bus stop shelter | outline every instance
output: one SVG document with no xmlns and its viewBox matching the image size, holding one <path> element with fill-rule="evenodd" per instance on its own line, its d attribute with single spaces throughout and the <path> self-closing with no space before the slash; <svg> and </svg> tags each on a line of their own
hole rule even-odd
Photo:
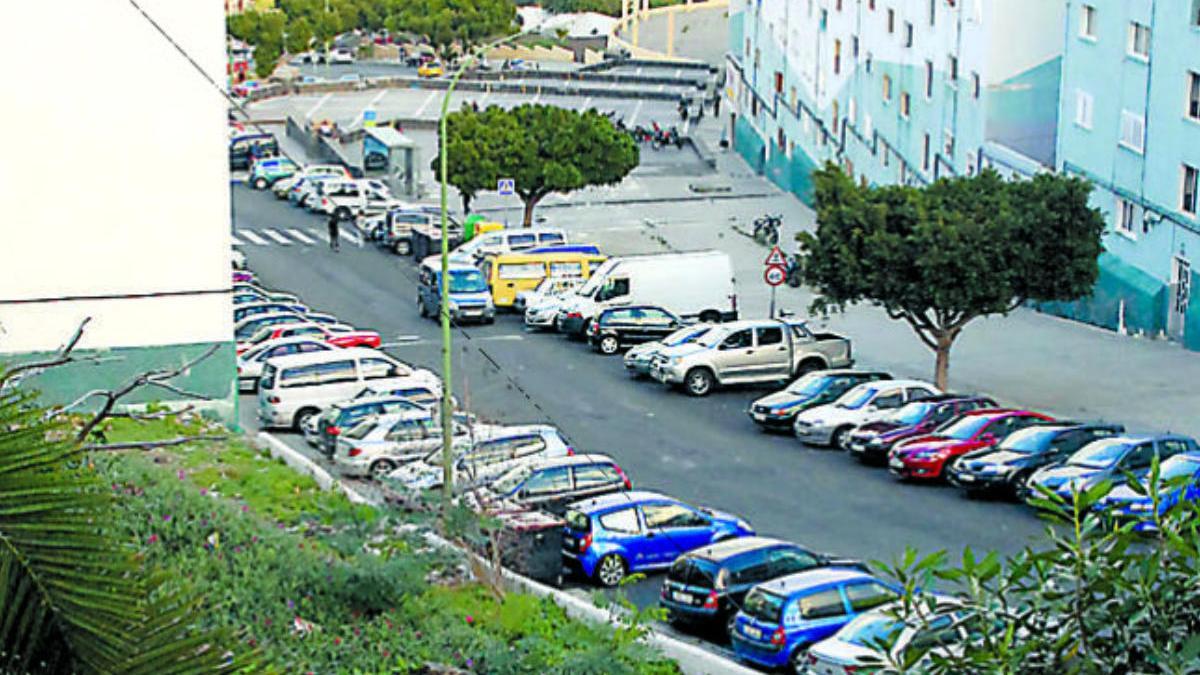
<svg viewBox="0 0 1200 675">
<path fill-rule="evenodd" d="M 380 178 L 386 182 L 394 195 L 411 199 L 419 199 L 419 187 L 417 178 L 420 164 L 419 150 L 415 141 L 390 126 L 378 126 L 365 129 L 362 151 L 364 176 Z"/>
</svg>

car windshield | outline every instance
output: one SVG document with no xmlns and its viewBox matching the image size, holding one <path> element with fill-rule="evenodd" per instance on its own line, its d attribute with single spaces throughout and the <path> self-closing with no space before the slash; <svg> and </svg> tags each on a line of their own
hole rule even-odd
<svg viewBox="0 0 1200 675">
<path fill-rule="evenodd" d="M 664 345 L 669 346 L 676 346 L 689 343 L 697 340 L 709 332 L 710 328 L 705 327 L 701 328 L 691 327 L 678 330 L 666 337 L 663 341 Z"/>
<path fill-rule="evenodd" d="M 531 470 L 528 466 L 519 466 L 511 469 L 500 477 L 493 483 L 491 488 L 495 493 L 503 496 L 511 493 L 519 487 L 530 474 Z"/>
<path fill-rule="evenodd" d="M 715 582 L 711 563 L 706 564 L 692 558 L 680 557 L 670 568 L 667 575 L 668 579 L 690 586 L 694 586 L 709 589 L 714 588 Z"/>
<path fill-rule="evenodd" d="M 585 532 L 590 531 L 591 527 L 591 522 L 589 516 L 582 512 L 574 510 L 568 510 L 563 518 L 570 529 Z"/>
<path fill-rule="evenodd" d="M 998 445 L 999 449 L 1017 453 L 1030 454 L 1040 453 L 1058 433 L 1060 429 L 1031 427 L 1014 432 Z"/>
<path fill-rule="evenodd" d="M 838 399 L 835 405 L 840 408 L 854 410 L 861 408 L 871 401 L 879 391 L 876 388 L 870 387 L 859 389 L 852 389 Z"/>
<path fill-rule="evenodd" d="M 366 419 L 361 422 L 342 435 L 345 437 L 356 440 L 364 438 L 375 426 L 375 421 L 372 419 Z"/>
<path fill-rule="evenodd" d="M 905 426 L 913 425 L 922 421 L 927 415 L 933 404 L 926 402 L 915 402 L 906 405 L 894 412 L 887 418 L 889 422 Z"/>
<path fill-rule="evenodd" d="M 838 640 L 859 646 L 874 649 L 881 647 L 891 647 L 901 631 L 902 625 L 900 621 L 882 612 L 874 612 L 861 615 L 846 625 L 837 635 Z"/>
<path fill-rule="evenodd" d="M 747 596 L 742 610 L 748 615 L 769 623 L 780 623 L 783 605 L 786 598 L 766 591 L 760 588 L 754 588 Z"/>
<path fill-rule="evenodd" d="M 1104 439 L 1089 444 L 1077 452 L 1068 460 L 1067 464 L 1080 467 L 1102 469 L 1114 465 L 1123 455 L 1130 446 L 1129 442 L 1118 439 Z"/>
<path fill-rule="evenodd" d="M 1194 458 L 1178 455 L 1168 459 L 1161 464 L 1160 471 L 1160 480 L 1167 481 L 1195 475 L 1200 471 L 1200 461 Z"/>
<path fill-rule="evenodd" d="M 966 440 L 973 437 L 992 420 L 985 416 L 966 416 L 948 425 L 939 431 L 939 435 L 958 440 Z"/>
<path fill-rule="evenodd" d="M 472 269 L 470 270 L 452 270 L 450 273 L 450 293 L 476 293 L 485 292 L 488 290 L 486 282 L 481 273 L 477 270 Z"/>
<path fill-rule="evenodd" d="M 833 380 L 827 376 L 812 373 L 800 378 L 791 384 L 787 389 L 788 393 L 797 396 L 814 396 L 827 389 Z"/>
</svg>

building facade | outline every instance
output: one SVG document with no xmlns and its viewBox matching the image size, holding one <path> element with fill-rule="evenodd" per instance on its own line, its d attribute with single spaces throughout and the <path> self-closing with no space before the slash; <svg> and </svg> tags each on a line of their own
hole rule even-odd
<svg viewBox="0 0 1200 675">
<path fill-rule="evenodd" d="M 1105 326 L 1154 335 L 1165 334 L 1200 350 L 1200 302 L 1190 302 L 1200 264 L 1200 0 L 1065 0 L 1068 7 L 1058 139 L 1058 168 L 1065 173 L 1082 176 L 1094 183 L 1093 202 L 1105 215 L 1108 223 L 1100 287 L 1088 300 L 1055 308 L 1062 313 Z"/>
<path fill-rule="evenodd" d="M 12 3 L 1 11 L 12 25 L 51 25 L 71 51 L 38 53 L 36 67 L 11 69 L 8 85 L 25 103 L 4 107 L 0 121 L 9 132 L 0 166 L 0 204 L 6 217 L 0 253 L 0 363 L 23 363 L 50 355 L 66 342 L 84 319 L 91 318 L 74 354 L 83 360 L 27 380 L 30 386 L 42 390 L 45 403 L 72 401 L 92 389 L 111 389 L 148 370 L 180 368 L 211 349 L 216 351 L 173 382 L 182 389 L 205 397 L 195 403 L 230 420 L 236 418 L 235 349 L 232 339 L 230 204 L 226 102 L 221 93 L 130 3 L 73 3 L 69 15 L 48 3 Z M 141 6 L 215 82 L 222 83 L 225 66 L 224 16 L 216 3 L 140 0 Z M 30 54 L 20 40 L 0 45 L 5 62 L 24 63 Z M 179 401 L 180 393 L 152 387 L 128 402 Z"/>
<path fill-rule="evenodd" d="M 1061 50 L 1062 10 L 1044 0 L 734 0 L 730 8 L 730 44 L 726 80 L 732 105 L 727 120 L 735 146 L 755 168 L 807 201 L 811 189 L 810 170 L 832 160 L 867 183 L 922 185 L 943 176 L 974 174 L 982 165 L 1015 157 L 1053 167 Z"/>
</svg>

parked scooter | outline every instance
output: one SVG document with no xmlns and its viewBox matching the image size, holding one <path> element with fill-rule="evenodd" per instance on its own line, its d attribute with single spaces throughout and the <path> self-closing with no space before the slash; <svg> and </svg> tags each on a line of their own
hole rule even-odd
<svg viewBox="0 0 1200 675">
<path fill-rule="evenodd" d="M 755 241 L 761 244 L 772 246 L 778 245 L 782 220 L 781 215 L 775 215 L 767 214 L 760 217 L 754 221 L 753 237 Z"/>
</svg>

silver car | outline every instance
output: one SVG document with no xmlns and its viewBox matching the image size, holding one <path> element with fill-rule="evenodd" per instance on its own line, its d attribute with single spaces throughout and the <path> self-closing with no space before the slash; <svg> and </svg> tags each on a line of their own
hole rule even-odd
<svg viewBox="0 0 1200 675">
<path fill-rule="evenodd" d="M 457 492 L 486 485 L 512 467 L 535 460 L 568 456 L 574 452 L 557 428 L 547 425 L 524 425 L 500 427 L 475 433 L 470 447 L 451 464 L 453 485 Z M 419 461 L 404 465 L 387 476 L 387 482 L 398 490 L 417 491 L 441 487 L 443 480 L 443 452 L 441 448 L 433 451 Z"/>
<path fill-rule="evenodd" d="M 624 355 L 624 365 L 628 373 L 634 377 L 643 377 L 649 375 L 653 358 L 661 349 L 689 343 L 698 339 L 710 331 L 714 324 L 706 323 L 683 327 L 659 341 L 648 342 L 633 346 Z"/>
<path fill-rule="evenodd" d="M 370 417 L 339 436 L 332 460 L 338 473 L 347 477 L 369 477 L 382 478 L 401 466 L 421 459 L 442 446 L 443 438 L 440 418 L 431 410 L 418 410 Z M 473 428 L 458 422 L 454 422 L 452 442 L 458 452 L 464 452 L 471 444 L 472 433 L 484 433 L 488 427 L 480 426 Z"/>
</svg>

